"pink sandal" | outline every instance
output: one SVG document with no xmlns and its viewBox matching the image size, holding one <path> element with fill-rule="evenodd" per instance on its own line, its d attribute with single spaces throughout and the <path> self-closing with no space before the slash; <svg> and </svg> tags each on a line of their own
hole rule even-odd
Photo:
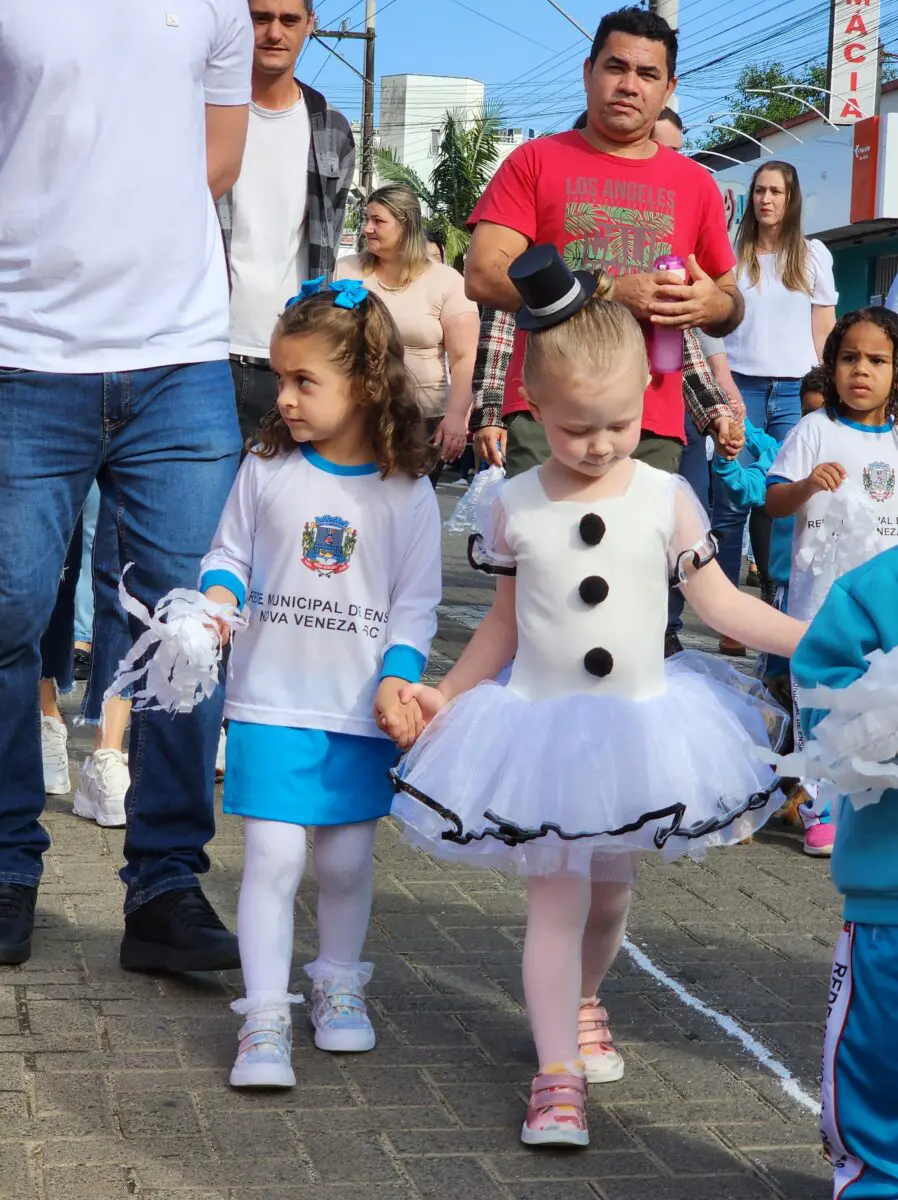
<svg viewBox="0 0 898 1200">
<path fill-rule="evenodd" d="M 586 1147 L 590 1143 L 586 1115 L 586 1081 L 583 1076 L 566 1074 L 541 1074 L 534 1077 L 526 1118 L 521 1134 L 522 1143 L 531 1146 L 553 1146 Z"/>
<path fill-rule="evenodd" d="M 580 1055 L 585 1064 L 587 1082 L 591 1084 L 610 1083 L 621 1079 L 624 1073 L 624 1063 L 621 1055 L 614 1045 L 610 1029 L 607 1011 L 597 998 L 581 1004 L 579 1011 L 578 1028 L 578 1044 Z"/>
</svg>

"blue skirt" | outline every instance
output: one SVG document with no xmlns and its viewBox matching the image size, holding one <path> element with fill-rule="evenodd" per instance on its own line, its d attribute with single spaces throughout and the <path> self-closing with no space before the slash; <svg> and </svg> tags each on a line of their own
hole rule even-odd
<svg viewBox="0 0 898 1200">
<path fill-rule="evenodd" d="M 225 813 L 315 827 L 356 823 L 378 819 L 389 814 L 394 794 L 388 771 L 397 761 L 398 751 L 390 739 L 232 721 L 228 724 L 224 794 Z"/>
</svg>

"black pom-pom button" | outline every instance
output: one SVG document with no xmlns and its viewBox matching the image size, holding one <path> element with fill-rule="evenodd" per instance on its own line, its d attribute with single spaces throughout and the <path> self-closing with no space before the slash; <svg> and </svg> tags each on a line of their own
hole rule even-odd
<svg viewBox="0 0 898 1200">
<path fill-rule="evenodd" d="M 589 513 L 582 518 L 579 525 L 579 531 L 583 540 L 587 545 L 594 546 L 598 545 L 604 537 L 606 530 L 605 523 L 601 517 L 594 513 Z"/>
<path fill-rule="evenodd" d="M 609 586 L 606 580 L 599 576 L 588 576 L 579 584 L 579 594 L 584 603 L 591 606 L 603 603 L 609 594 Z"/>
<path fill-rule="evenodd" d="M 603 679 L 610 674 L 613 668 L 613 658 L 609 651 L 603 648 L 594 648 L 587 652 L 584 658 L 584 664 L 586 669 L 590 674 Z"/>
</svg>

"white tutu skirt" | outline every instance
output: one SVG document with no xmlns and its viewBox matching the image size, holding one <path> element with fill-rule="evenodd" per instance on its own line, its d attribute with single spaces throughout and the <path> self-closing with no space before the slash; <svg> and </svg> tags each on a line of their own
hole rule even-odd
<svg viewBox="0 0 898 1200">
<path fill-rule="evenodd" d="M 391 812 L 405 823 L 407 840 L 443 858 L 536 875 L 571 873 L 614 879 L 608 859 L 656 851 L 669 861 L 684 855 L 701 858 L 708 847 L 732 844 L 751 836 L 776 809 L 776 776 L 755 752 L 779 748 L 789 720 L 758 681 L 709 656 L 687 651 L 666 663 L 667 691 L 642 702 L 611 695 L 578 694 L 533 701 L 495 683 L 482 684 L 444 708 L 392 774 L 397 795 Z"/>
</svg>

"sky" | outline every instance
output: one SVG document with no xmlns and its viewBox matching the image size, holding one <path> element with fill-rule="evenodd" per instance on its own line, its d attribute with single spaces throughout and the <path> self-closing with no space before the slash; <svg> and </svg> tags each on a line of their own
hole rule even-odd
<svg viewBox="0 0 898 1200">
<path fill-rule="evenodd" d="M 378 0 L 376 55 L 377 97 L 381 75 L 407 73 L 468 76 L 487 84 L 487 98 L 501 105 L 509 126 L 533 127 L 540 133 L 568 127 L 582 108 L 581 65 L 590 43 L 545 0 Z M 825 60 L 830 8 L 829 0 L 694 0 L 680 0 L 679 111 L 689 127 L 700 136 L 709 117 L 726 123 L 733 87 L 741 68 L 752 62 L 780 61 L 789 67 Z M 304 49 L 297 73 L 303 81 L 314 84 L 351 118 L 359 117 L 362 80 L 315 42 Z M 364 28 L 365 0 L 317 0 L 321 28 L 339 28 L 345 19 L 353 30 Z M 604 13 L 618 6 L 616 2 L 558 1 L 584 29 L 593 30 Z M 898 16 L 889 0 L 882 0 L 881 37 L 887 48 L 898 51 Z M 361 70 L 364 42 L 348 40 L 327 43 Z M 435 112 L 431 124 L 438 125 L 441 112 Z"/>
</svg>

